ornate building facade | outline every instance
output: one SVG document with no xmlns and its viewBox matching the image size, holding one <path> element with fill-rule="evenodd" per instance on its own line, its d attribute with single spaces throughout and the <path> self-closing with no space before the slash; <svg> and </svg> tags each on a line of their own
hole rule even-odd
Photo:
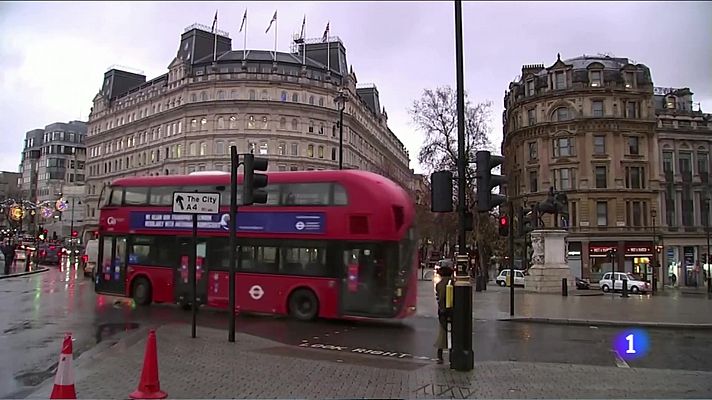
<svg viewBox="0 0 712 400">
<path fill-rule="evenodd" d="M 709 196 L 712 186 L 712 180 L 710 176 L 710 153 L 712 149 L 712 115 L 703 113 L 698 105 L 696 111 L 693 102 L 693 94 L 689 88 L 674 89 L 666 88 L 655 88 L 654 101 L 657 118 L 657 131 L 660 151 L 661 169 L 660 179 L 662 184 L 659 201 L 661 211 L 659 220 L 661 224 L 658 241 L 663 248 L 662 261 L 669 282 L 681 286 L 689 286 L 702 285 L 702 270 L 710 271 L 706 261 L 709 247 L 707 228 L 711 223 Z"/>
<path fill-rule="evenodd" d="M 659 188 L 659 154 L 655 128 L 656 124 L 652 79 L 648 68 L 624 58 L 605 56 L 584 56 L 566 60 L 557 59 L 550 67 L 542 65 L 523 65 L 520 78 L 510 84 L 504 98 L 505 111 L 503 115 L 504 133 L 502 151 L 505 158 L 504 173 L 509 179 L 505 192 L 521 206 L 544 200 L 550 187 L 567 194 L 569 202 L 568 218 L 559 222 L 569 230 L 569 263 L 575 275 L 596 281 L 612 267 L 606 253 L 616 248 L 615 269 L 643 274 L 652 272 L 650 266 L 654 252 L 652 233 L 653 216 L 657 211 L 657 195 Z M 552 226 L 552 219 L 549 215 L 545 220 L 547 226 Z"/>
<path fill-rule="evenodd" d="M 240 153 L 252 152 L 269 158 L 269 169 L 281 171 L 335 169 L 339 167 L 340 112 L 343 108 L 343 168 L 364 169 L 386 176 L 407 187 L 412 180 L 408 153 L 402 143 L 388 127 L 386 110 L 380 106 L 378 90 L 374 84 L 357 85 L 356 75 L 346 62 L 346 50 L 340 39 L 331 37 L 325 43 L 320 40 L 305 40 L 290 53 L 255 50 L 234 51 L 227 33 L 218 32 L 217 39 L 206 26 L 192 25 L 182 35 L 176 57 L 169 64 L 168 73 L 149 81 L 142 74 L 114 69 L 106 72 L 102 89 L 96 96 L 89 120 L 88 146 L 88 218 L 95 223 L 98 216 L 97 203 L 102 187 L 117 178 L 126 176 L 180 174 L 209 170 L 229 171 L 229 148 L 234 145 Z"/>
</svg>

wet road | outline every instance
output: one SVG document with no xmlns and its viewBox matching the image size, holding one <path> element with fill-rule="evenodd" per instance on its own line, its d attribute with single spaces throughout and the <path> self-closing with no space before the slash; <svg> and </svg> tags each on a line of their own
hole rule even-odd
<svg viewBox="0 0 712 400">
<path fill-rule="evenodd" d="M 19 397 L 29 394 L 34 386 L 53 376 L 64 332 L 74 333 L 74 358 L 102 342 L 120 340 L 120 333 L 140 327 L 155 327 L 167 323 L 184 323 L 186 340 L 190 340 L 190 313 L 171 305 L 154 305 L 150 307 L 135 307 L 131 300 L 95 295 L 91 281 L 74 268 L 51 267 L 50 271 L 36 275 L 0 280 L 0 349 L 6 362 L 0 363 L 0 397 Z M 435 355 L 433 344 L 436 336 L 437 322 L 424 307 L 418 316 L 404 321 L 386 322 L 359 322 L 319 321 L 307 323 L 271 316 L 242 316 L 237 319 L 237 331 L 272 339 L 287 344 L 319 348 L 329 351 L 363 353 L 385 357 L 429 359 Z M 512 360 L 538 362 L 555 362 L 609 366 L 620 366 L 611 350 L 611 342 L 620 329 L 608 327 L 565 326 L 503 322 L 491 320 L 475 320 L 474 333 L 475 359 L 479 361 Z M 652 344 L 647 357 L 627 363 L 632 368 L 664 368 L 712 371 L 712 331 L 684 331 L 647 329 Z M 202 310 L 198 316 L 198 336 L 202 326 L 224 329 L 227 341 L 227 315 L 224 311 Z"/>
</svg>

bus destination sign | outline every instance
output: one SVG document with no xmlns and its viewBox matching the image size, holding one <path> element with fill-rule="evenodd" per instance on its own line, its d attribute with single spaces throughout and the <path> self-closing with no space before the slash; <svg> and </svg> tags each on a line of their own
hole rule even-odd
<svg viewBox="0 0 712 400">
<path fill-rule="evenodd" d="M 220 198 L 220 193 L 193 192 L 173 192 L 173 213 L 198 214 L 219 214 Z"/>
</svg>

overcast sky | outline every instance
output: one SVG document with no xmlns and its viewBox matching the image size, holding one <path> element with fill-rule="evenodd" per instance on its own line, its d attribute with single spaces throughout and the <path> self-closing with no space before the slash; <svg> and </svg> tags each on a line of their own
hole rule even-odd
<svg viewBox="0 0 712 400">
<path fill-rule="evenodd" d="M 245 7 L 248 11 L 248 48 L 273 49 L 274 36 L 264 32 L 274 12 L 278 10 L 278 51 L 289 51 L 291 35 L 298 30 L 306 13 L 308 37 L 321 37 L 328 20 L 332 36 L 339 36 L 347 48 L 347 61 L 352 65 L 360 83 L 375 83 L 388 114 L 390 127 L 410 151 L 411 167 L 420 172 L 416 159 L 422 136 L 412 124 L 407 110 L 423 89 L 446 85 L 456 86 L 454 43 L 454 2 L 376 2 L 180 2 L 82 3 L 0 2 L 0 115 L 4 118 L 0 131 L 0 170 L 17 171 L 25 132 L 54 123 L 87 118 L 93 98 L 101 87 L 104 72 L 114 63 L 141 70 L 151 79 L 165 72 L 176 53 L 183 28 L 197 22 L 210 26 L 216 9 L 219 13 L 219 29 L 229 31 L 235 51 L 243 46 L 242 34 L 237 33 Z M 502 137 L 501 117 L 504 92 L 525 64 L 542 63 L 550 67 L 559 52 L 564 59 L 587 54 L 607 53 L 646 64 L 651 70 L 655 86 L 690 87 L 704 112 L 712 112 L 712 2 L 661 2 L 545 2 L 464 2 L 465 87 L 474 101 L 493 100 L 492 143 L 498 148 Z"/>
</svg>

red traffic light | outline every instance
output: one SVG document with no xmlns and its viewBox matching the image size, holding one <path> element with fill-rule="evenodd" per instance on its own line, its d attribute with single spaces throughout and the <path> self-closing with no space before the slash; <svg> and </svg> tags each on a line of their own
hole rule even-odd
<svg viewBox="0 0 712 400">
<path fill-rule="evenodd" d="M 499 219 L 499 235 L 503 237 L 505 237 L 509 235 L 509 229 L 508 220 L 507 216 L 500 216 Z"/>
<path fill-rule="evenodd" d="M 78 232 L 76 231 L 72 231 L 71 233 L 72 237 L 76 237 L 75 238 L 78 236 Z"/>
<path fill-rule="evenodd" d="M 507 217 L 503 216 L 504 217 L 500 217 L 500 225 L 504 226 L 507 225 Z"/>
</svg>

